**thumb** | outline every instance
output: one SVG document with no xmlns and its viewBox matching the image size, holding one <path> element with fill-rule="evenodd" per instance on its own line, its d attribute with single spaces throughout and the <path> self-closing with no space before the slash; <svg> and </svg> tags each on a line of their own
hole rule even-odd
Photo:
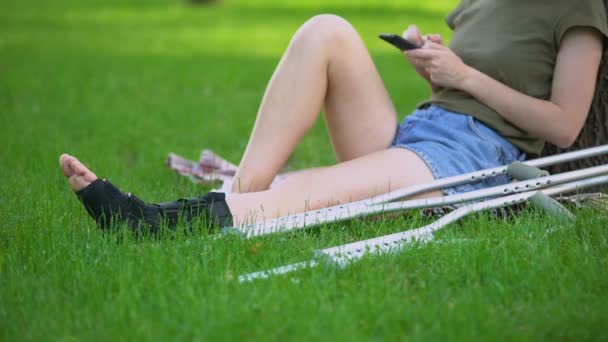
<svg viewBox="0 0 608 342">
<path fill-rule="evenodd" d="M 403 38 L 417 45 L 421 46 L 424 42 L 420 32 L 417 26 L 415 25 L 409 25 L 407 29 L 403 33 Z"/>
</svg>

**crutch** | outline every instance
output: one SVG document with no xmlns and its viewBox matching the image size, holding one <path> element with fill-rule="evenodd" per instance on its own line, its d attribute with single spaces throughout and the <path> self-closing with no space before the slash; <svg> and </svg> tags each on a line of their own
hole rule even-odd
<svg viewBox="0 0 608 342">
<path fill-rule="evenodd" d="M 502 196 L 534 190 L 542 189 L 547 187 L 601 175 L 608 173 L 608 165 L 601 165 L 595 167 L 548 176 L 475 191 L 442 197 L 411 200 L 399 202 L 378 203 L 363 201 L 332 207 L 311 212 L 307 212 L 236 228 L 227 228 L 224 232 L 234 231 L 247 237 L 257 236 L 300 229 L 310 226 L 327 223 L 340 221 L 373 214 L 450 205 L 481 200 L 491 197 Z M 447 180 L 438 180 L 437 183 L 445 183 Z M 507 167 L 499 168 L 506 173 Z M 436 185 L 428 185 L 435 190 Z"/>
<path fill-rule="evenodd" d="M 544 196 L 553 196 L 608 183 L 608 175 L 601 175 L 579 180 L 570 181 L 542 190 L 534 190 L 510 195 L 464 206 L 451 212 L 434 222 L 424 227 L 393 234 L 315 251 L 315 259 L 271 269 L 239 276 L 239 282 L 246 282 L 258 279 L 265 279 L 273 275 L 279 275 L 302 269 L 315 267 L 324 262 L 342 267 L 361 258 L 368 253 L 381 254 L 397 251 L 416 241 L 425 242 L 433 239 L 433 233 L 469 214 L 519 203 L 539 198 L 543 201 Z"/>
<path fill-rule="evenodd" d="M 383 210 L 378 204 L 386 203 L 418 194 L 478 181 L 508 172 L 508 166 L 494 168 L 446 178 L 423 184 L 407 187 L 373 198 L 318 210 L 311 212 L 302 213 L 263 221 L 238 227 L 228 227 L 223 229 L 223 233 L 232 233 L 243 234 L 249 237 L 293 230 L 330 222 L 345 220 L 364 215 L 374 214 Z M 543 167 L 570 161 L 593 157 L 608 153 L 608 145 L 600 146 L 527 161 L 522 164 L 534 167 Z M 436 199 L 433 203 L 426 200 L 418 202 L 411 208 L 402 206 L 399 210 L 430 207 L 440 205 L 453 204 L 463 202 L 454 197 L 450 198 L 450 203 L 444 202 L 448 199 L 445 196 L 440 204 Z M 495 195 L 492 194 L 482 194 L 486 197 Z M 425 201 L 430 204 L 425 205 Z"/>
</svg>

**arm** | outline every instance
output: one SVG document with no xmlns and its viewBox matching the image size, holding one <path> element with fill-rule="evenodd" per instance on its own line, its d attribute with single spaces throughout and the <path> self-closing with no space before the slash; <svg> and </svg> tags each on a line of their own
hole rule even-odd
<svg viewBox="0 0 608 342">
<path fill-rule="evenodd" d="M 575 28 L 568 31 L 562 40 L 555 67 L 551 99 L 545 100 L 534 98 L 517 91 L 466 65 L 448 48 L 435 44 L 425 44 L 425 49 L 408 52 L 410 56 L 424 64 L 432 82 L 445 87 L 457 88 L 468 93 L 495 110 L 508 121 L 527 132 L 562 148 L 570 146 L 576 139 L 585 121 L 593 97 L 596 79 L 602 52 L 602 37 L 593 29 Z"/>
</svg>

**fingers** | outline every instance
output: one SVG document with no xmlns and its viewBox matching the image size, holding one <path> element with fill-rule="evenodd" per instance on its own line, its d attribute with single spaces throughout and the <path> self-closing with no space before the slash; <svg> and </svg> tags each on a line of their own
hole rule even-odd
<svg viewBox="0 0 608 342">
<path fill-rule="evenodd" d="M 429 60 L 435 57 L 437 53 L 433 50 L 424 48 L 418 49 L 405 51 L 405 54 L 409 57 L 415 60 Z"/>
<path fill-rule="evenodd" d="M 434 43 L 438 44 L 443 45 L 443 40 L 440 34 L 430 34 L 428 35 L 427 36 L 427 40 L 428 40 Z"/>
<path fill-rule="evenodd" d="M 405 39 L 409 39 L 410 41 L 418 43 L 420 45 L 422 45 L 428 41 L 430 41 L 438 44 L 443 45 L 443 40 L 441 35 L 436 33 L 424 35 L 421 34 L 418 28 L 414 25 L 410 25 L 407 30 L 404 31 L 403 36 Z M 416 41 L 413 40 L 416 39 Z"/>
<path fill-rule="evenodd" d="M 428 39 L 422 47 L 425 49 L 436 50 L 446 50 L 447 48 L 445 46 L 435 42 L 429 40 Z"/>
</svg>

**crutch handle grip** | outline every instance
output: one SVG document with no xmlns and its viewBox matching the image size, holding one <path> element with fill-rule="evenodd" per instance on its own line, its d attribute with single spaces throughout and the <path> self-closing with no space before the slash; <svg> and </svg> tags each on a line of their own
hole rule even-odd
<svg viewBox="0 0 608 342">
<path fill-rule="evenodd" d="M 542 177 L 549 176 L 550 175 L 548 171 L 544 170 L 531 166 L 530 166 L 518 161 L 516 161 L 509 165 L 507 169 L 507 173 L 510 177 L 521 181 L 526 180 L 534 179 Z"/>
<path fill-rule="evenodd" d="M 529 201 L 539 208 L 542 209 L 550 215 L 562 220 L 569 222 L 573 222 L 576 220 L 576 216 L 570 211 L 565 207 L 554 199 L 539 191 L 530 198 Z"/>
</svg>

